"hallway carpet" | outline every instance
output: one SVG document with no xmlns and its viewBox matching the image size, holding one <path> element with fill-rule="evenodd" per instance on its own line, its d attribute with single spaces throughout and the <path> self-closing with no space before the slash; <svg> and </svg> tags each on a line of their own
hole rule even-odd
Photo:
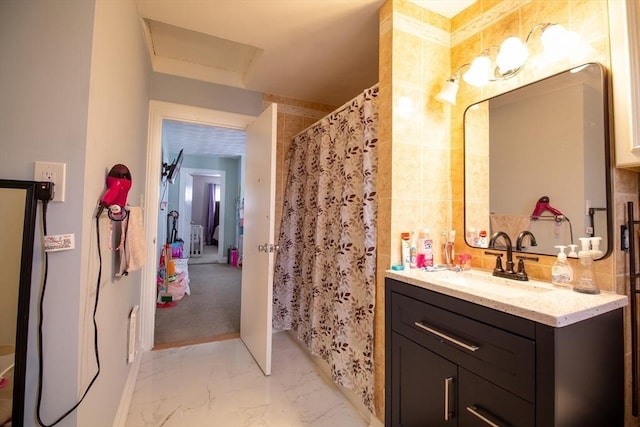
<svg viewBox="0 0 640 427">
<path fill-rule="evenodd" d="M 226 264 L 189 264 L 189 272 L 191 295 L 185 295 L 174 307 L 156 308 L 154 343 L 154 349 L 186 345 L 239 335 L 240 318 L 241 270 Z"/>
</svg>

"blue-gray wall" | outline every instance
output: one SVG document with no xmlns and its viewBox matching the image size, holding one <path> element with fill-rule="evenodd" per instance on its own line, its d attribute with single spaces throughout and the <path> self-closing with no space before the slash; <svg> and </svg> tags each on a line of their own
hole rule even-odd
<svg viewBox="0 0 640 427">
<path fill-rule="evenodd" d="M 76 245 L 74 250 L 50 254 L 44 324 L 44 391 L 42 413 L 45 422 L 52 422 L 74 405 L 94 373 L 91 313 L 95 296 L 98 265 L 94 215 L 96 204 L 104 190 L 106 173 L 116 163 L 126 163 L 133 176 L 133 185 L 129 193 L 129 204 L 138 206 L 145 191 L 157 191 L 157 187 L 145 189 L 148 101 L 152 99 L 257 116 L 262 110 L 262 94 L 254 92 L 152 73 L 134 0 L 28 0 L 0 0 L 0 178 L 32 180 L 35 160 L 66 163 L 66 202 L 48 204 L 48 234 L 74 233 Z M 141 276 L 140 270 L 120 279 L 114 277 L 114 256 L 106 243 L 110 224 L 103 217 L 100 221 L 103 264 L 98 321 L 101 374 L 81 406 L 58 425 L 99 427 L 113 424 L 131 366 L 126 363 L 128 315 L 131 307 L 140 303 Z M 35 415 L 38 368 L 36 340 L 38 300 L 43 268 L 40 239 L 36 236 L 30 311 L 26 395 L 26 426 L 36 426 Z M 228 195 L 233 196 L 240 180 L 230 173 L 228 177 Z M 199 163 L 190 167 L 208 167 Z"/>
<path fill-rule="evenodd" d="M 0 5 L 0 176 L 4 178 L 32 180 L 35 160 L 66 163 L 66 202 L 49 204 L 47 221 L 49 234 L 74 233 L 76 246 L 74 250 L 49 254 L 48 284 L 44 310 L 44 390 L 41 416 L 50 424 L 74 405 L 94 372 L 91 312 L 95 295 L 98 265 L 94 215 L 96 203 L 104 189 L 106 171 L 117 163 L 127 164 L 134 177 L 134 184 L 129 194 L 132 204 L 138 205 L 144 186 L 150 69 L 134 0 L 112 0 L 107 2 L 91 0 L 1 0 Z M 100 228 L 107 232 L 101 242 L 105 264 L 100 289 L 100 304 L 97 317 L 102 372 L 81 406 L 58 426 L 80 426 L 112 426 L 131 365 L 126 364 L 127 318 L 131 307 L 139 303 L 140 272 L 115 280 L 112 267 L 113 257 L 107 246 L 108 221 L 101 219 Z M 35 417 L 38 364 L 36 341 L 38 303 L 43 267 L 40 239 L 36 236 L 29 323 L 25 426 L 37 425 Z"/>
</svg>

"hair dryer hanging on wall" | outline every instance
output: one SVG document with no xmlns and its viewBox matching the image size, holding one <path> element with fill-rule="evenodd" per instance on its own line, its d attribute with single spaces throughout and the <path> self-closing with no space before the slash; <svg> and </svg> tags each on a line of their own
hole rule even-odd
<svg viewBox="0 0 640 427">
<path fill-rule="evenodd" d="M 125 219 L 128 213 L 126 208 L 127 202 L 127 196 L 132 184 L 132 178 L 129 170 L 124 164 L 117 164 L 110 169 L 106 181 L 106 189 L 100 200 L 96 217 L 100 216 L 105 208 L 109 208 L 107 212 L 110 219 L 114 221 L 121 221 Z"/>
</svg>

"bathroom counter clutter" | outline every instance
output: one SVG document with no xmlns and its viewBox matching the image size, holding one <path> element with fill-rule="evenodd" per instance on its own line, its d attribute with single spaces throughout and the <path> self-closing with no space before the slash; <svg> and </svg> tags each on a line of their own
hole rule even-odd
<svg viewBox="0 0 640 427">
<path fill-rule="evenodd" d="M 401 271 L 386 270 L 386 277 L 394 279 L 426 289 L 550 326 L 555 327 L 564 327 L 608 312 L 628 305 L 628 299 L 625 295 L 603 292 L 599 294 L 583 294 L 569 289 L 555 287 L 550 283 L 533 280 L 523 282 L 492 276 L 491 272 L 476 270 L 464 270 L 460 271 L 446 270 L 428 272 L 420 268 Z"/>
</svg>

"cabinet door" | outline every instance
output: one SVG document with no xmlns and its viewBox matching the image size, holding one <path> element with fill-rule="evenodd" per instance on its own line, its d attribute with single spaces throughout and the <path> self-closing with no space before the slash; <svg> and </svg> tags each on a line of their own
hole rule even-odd
<svg viewBox="0 0 640 427">
<path fill-rule="evenodd" d="M 534 405 L 462 368 L 459 368 L 459 425 L 466 427 L 483 427 L 494 426 L 505 427 L 509 426 L 526 427 L 535 427 L 535 410 Z"/>
<path fill-rule="evenodd" d="M 392 403 L 392 415 L 391 426 L 398 427 L 430 427 L 457 426 L 456 402 L 457 374 L 457 366 L 406 338 L 394 332 L 391 337 L 392 355 Z"/>
</svg>

